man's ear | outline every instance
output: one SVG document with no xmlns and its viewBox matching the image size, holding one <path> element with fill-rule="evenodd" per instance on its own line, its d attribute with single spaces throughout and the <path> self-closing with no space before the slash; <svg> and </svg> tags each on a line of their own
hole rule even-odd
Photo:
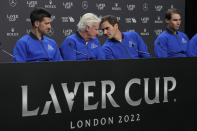
<svg viewBox="0 0 197 131">
<path fill-rule="evenodd" d="M 88 32 L 90 27 L 88 26 L 85 27 L 85 32 Z"/>
<path fill-rule="evenodd" d="M 34 27 L 37 28 L 39 27 L 39 21 L 35 21 L 34 23 Z"/>
<path fill-rule="evenodd" d="M 165 23 L 168 24 L 169 24 L 169 21 L 171 20 L 165 19 Z"/>
<path fill-rule="evenodd" d="M 119 27 L 117 23 L 115 24 L 114 25 L 115 29 L 118 29 Z"/>
</svg>

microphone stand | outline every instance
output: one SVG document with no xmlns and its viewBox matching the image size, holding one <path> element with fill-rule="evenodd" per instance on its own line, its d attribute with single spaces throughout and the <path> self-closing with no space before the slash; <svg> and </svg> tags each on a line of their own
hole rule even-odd
<svg viewBox="0 0 197 131">
<path fill-rule="evenodd" d="M 138 50 L 135 48 L 134 44 L 130 45 L 135 49 L 135 51 L 140 53 L 150 55 L 150 53 Z"/>
<path fill-rule="evenodd" d="M 90 60 L 92 59 L 86 54 L 82 52 L 76 50 L 72 48 L 72 47 L 71 43 L 67 44 L 69 45 L 73 52 L 75 52 L 79 54 L 81 54 L 87 57 L 89 61 Z"/>
<path fill-rule="evenodd" d="M 6 54 L 12 57 L 13 59 L 14 57 L 12 54 L 1 48 L 0 50 Z"/>
<path fill-rule="evenodd" d="M 15 57 L 10 53 L 7 51 L 3 49 L 2 49 L 1 45 L 3 44 L 0 42 L 0 51 L 8 55 L 17 61 Z"/>
<path fill-rule="evenodd" d="M 179 57 L 183 57 L 179 54 L 183 53 L 181 54 L 185 53 L 181 51 L 182 52 L 179 52 L 165 48 L 162 46 L 161 46 L 160 42 L 156 43 L 164 50 L 177 54 L 178 54 Z"/>
</svg>

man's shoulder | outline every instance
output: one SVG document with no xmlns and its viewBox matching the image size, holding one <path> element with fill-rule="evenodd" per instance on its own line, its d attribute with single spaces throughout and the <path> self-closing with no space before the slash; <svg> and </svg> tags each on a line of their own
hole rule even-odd
<svg viewBox="0 0 197 131">
<path fill-rule="evenodd" d="M 178 33 L 182 36 L 188 37 L 187 36 L 184 32 L 178 31 Z"/>
<path fill-rule="evenodd" d="M 18 41 L 24 42 L 29 40 L 31 38 L 29 34 L 25 34 L 27 35 L 22 36 Z"/>
<path fill-rule="evenodd" d="M 123 32 L 123 34 L 128 35 L 134 34 L 137 35 L 138 33 L 134 31 L 130 31 L 126 32 Z"/>
<path fill-rule="evenodd" d="M 27 34 L 23 36 L 19 39 L 18 40 L 16 44 L 17 45 L 21 45 L 28 44 L 30 39 L 31 39 L 31 36 L 28 34 Z"/>
<path fill-rule="evenodd" d="M 159 34 L 157 38 L 161 39 L 162 38 L 163 39 L 168 38 L 170 34 L 165 30 L 160 34 Z"/>
<path fill-rule="evenodd" d="M 139 34 L 137 32 L 133 31 L 128 31 L 130 32 L 123 32 L 123 33 L 125 37 L 125 39 L 134 39 L 141 38 Z"/>
<path fill-rule="evenodd" d="M 66 37 L 66 39 L 70 39 L 74 40 L 78 38 L 76 37 L 78 37 L 76 33 L 72 34 Z"/>
<path fill-rule="evenodd" d="M 191 38 L 190 42 L 196 44 L 197 44 L 197 34 L 196 34 Z"/>
<path fill-rule="evenodd" d="M 78 35 L 77 37 L 76 33 L 73 34 L 68 36 L 64 39 L 64 42 L 69 41 L 75 42 L 78 41 L 79 43 L 78 39 Z"/>
<path fill-rule="evenodd" d="M 197 41 L 197 34 L 195 34 L 192 38 L 192 39 Z"/>
</svg>

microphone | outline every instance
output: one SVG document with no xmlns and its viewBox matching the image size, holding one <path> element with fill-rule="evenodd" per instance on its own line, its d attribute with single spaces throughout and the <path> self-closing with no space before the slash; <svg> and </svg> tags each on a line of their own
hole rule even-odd
<svg viewBox="0 0 197 131">
<path fill-rule="evenodd" d="M 16 59 L 12 54 L 5 50 L 1 47 L 2 45 L 1 41 L 0 43 L 0 51 L 7 55 L 8 55 L 14 59 L 16 60 Z"/>
<path fill-rule="evenodd" d="M 150 53 L 138 50 L 139 49 L 136 49 L 134 44 L 132 42 L 131 45 L 135 50 L 136 52 L 144 54 L 150 55 Z"/>
<path fill-rule="evenodd" d="M 90 58 L 88 54 L 78 51 L 72 48 L 72 44 L 70 43 L 68 44 L 70 48 L 71 48 L 73 52 L 84 55 L 85 56 L 89 59 L 87 60 L 89 60 L 93 59 L 91 57 Z"/>
<path fill-rule="evenodd" d="M 176 52 L 178 51 L 171 50 L 167 48 L 165 48 L 162 46 L 161 46 L 160 42 L 156 43 L 164 50 L 169 51 L 176 54 L 180 54 L 181 53 L 182 54 L 186 53 L 184 51 Z M 178 55 L 180 56 L 182 55 Z"/>
</svg>

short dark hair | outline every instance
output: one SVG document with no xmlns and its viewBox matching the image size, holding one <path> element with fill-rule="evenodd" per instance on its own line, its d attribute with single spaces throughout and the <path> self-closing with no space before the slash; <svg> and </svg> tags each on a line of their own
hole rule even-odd
<svg viewBox="0 0 197 131">
<path fill-rule="evenodd" d="M 117 18 L 115 16 L 109 15 L 105 15 L 107 16 L 102 17 L 100 24 L 100 25 L 106 21 L 108 21 L 113 27 L 115 24 L 119 24 Z"/>
<path fill-rule="evenodd" d="M 40 21 L 41 22 L 45 16 L 46 17 L 51 18 L 51 14 L 46 10 L 42 8 L 36 8 L 31 12 L 30 17 L 32 26 L 34 26 L 34 22 L 36 21 Z"/>
<path fill-rule="evenodd" d="M 170 10 L 169 8 L 165 14 L 165 19 L 171 20 L 170 19 L 172 18 L 172 14 L 179 14 L 181 17 L 181 13 L 178 9 L 174 8 L 171 8 Z"/>
</svg>

